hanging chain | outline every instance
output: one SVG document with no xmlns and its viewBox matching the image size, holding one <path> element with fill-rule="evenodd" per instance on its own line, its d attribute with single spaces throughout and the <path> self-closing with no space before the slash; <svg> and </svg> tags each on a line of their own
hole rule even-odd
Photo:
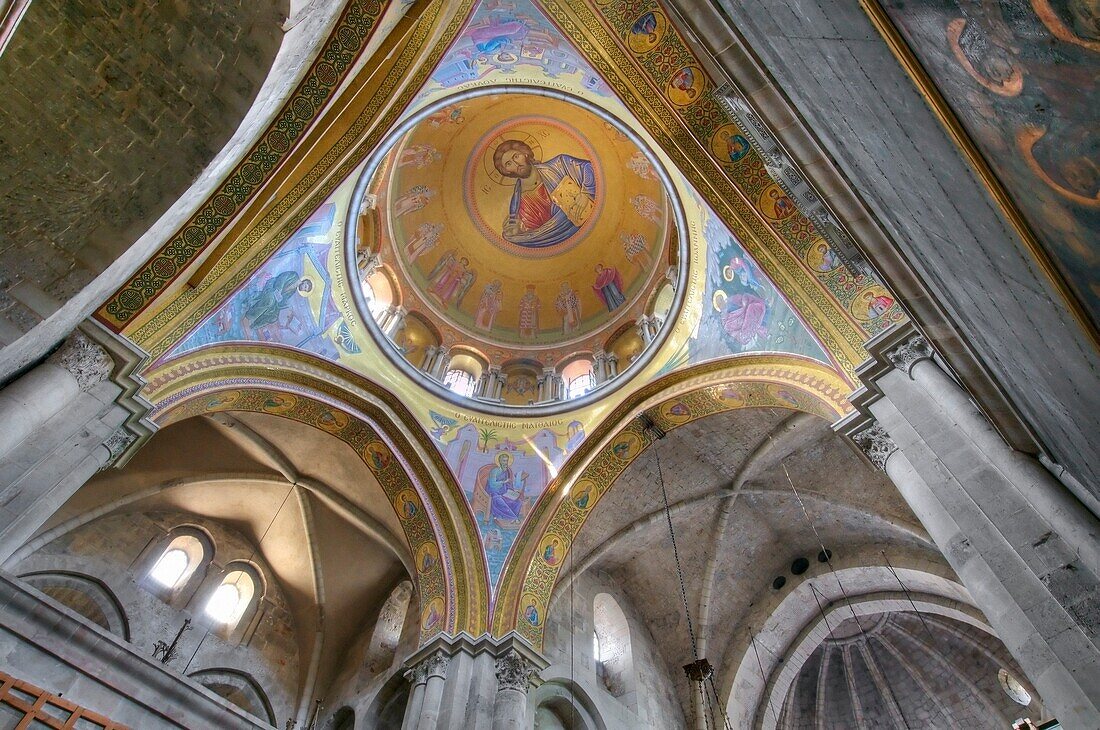
<svg viewBox="0 0 1100 730">
<path fill-rule="evenodd" d="M 880 551 L 885 561 L 888 568 L 901 587 L 909 602 L 913 611 L 917 616 L 934 646 L 936 641 L 923 616 L 923 612 L 918 610 L 912 597 L 908 589 L 902 581 L 890 562 L 884 551 Z"/>
<path fill-rule="evenodd" d="M 654 448 L 658 477 L 663 500 L 666 519 L 675 562 L 681 597 L 691 645 L 693 660 L 697 666 L 700 660 L 698 653 L 697 643 L 686 591 L 685 581 L 676 538 L 672 520 L 670 506 L 658 449 Z M 710 691 L 714 698 L 716 708 L 722 713 L 726 730 L 732 730 L 728 717 L 718 695 L 713 680 L 713 670 L 709 675 L 700 679 L 700 695 L 701 709 L 704 713 L 706 727 L 710 728 L 714 707 L 708 713 L 703 709 L 702 704 L 710 705 L 710 700 L 705 685 L 709 685 Z M 663 434 L 657 437 L 662 438 Z"/>
</svg>

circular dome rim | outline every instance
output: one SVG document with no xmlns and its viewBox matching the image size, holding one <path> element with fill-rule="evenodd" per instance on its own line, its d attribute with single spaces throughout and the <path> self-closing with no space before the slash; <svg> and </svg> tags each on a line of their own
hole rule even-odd
<svg viewBox="0 0 1100 730">
<path fill-rule="evenodd" d="M 607 122 L 629 138 L 646 157 L 656 172 L 670 208 L 676 232 L 675 241 L 678 256 L 677 279 L 681 284 L 674 289 L 673 301 L 662 327 L 653 340 L 629 366 L 585 395 L 572 399 L 541 404 L 520 406 L 497 403 L 458 395 L 418 369 L 399 353 L 371 315 L 361 286 L 349 286 L 356 314 L 386 358 L 414 384 L 450 404 L 484 414 L 508 417 L 539 417 L 572 412 L 595 403 L 631 382 L 652 359 L 665 343 L 683 309 L 686 298 L 686 286 L 690 249 L 689 233 L 683 204 L 666 168 L 647 143 L 622 119 L 586 99 L 563 91 L 525 84 L 502 84 L 467 90 L 444 96 L 420 109 L 391 130 L 367 160 L 354 188 L 345 223 L 344 252 L 346 262 L 354 262 L 359 241 L 358 220 L 363 208 L 366 193 L 381 163 L 405 135 L 432 113 L 459 102 L 482 97 L 515 93 L 553 98 L 575 105 Z M 349 282 L 358 281 L 358 276 L 352 276 L 355 266 L 348 267 Z"/>
</svg>

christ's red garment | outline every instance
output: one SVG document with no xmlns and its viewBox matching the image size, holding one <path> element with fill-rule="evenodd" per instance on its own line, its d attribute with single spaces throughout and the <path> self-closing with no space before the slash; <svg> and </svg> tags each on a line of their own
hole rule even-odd
<svg viewBox="0 0 1100 730">
<path fill-rule="evenodd" d="M 552 201 L 545 185 L 540 182 L 534 189 L 524 192 L 520 198 L 517 218 L 523 230 L 530 230 L 537 229 L 549 220 L 551 216 Z"/>
</svg>

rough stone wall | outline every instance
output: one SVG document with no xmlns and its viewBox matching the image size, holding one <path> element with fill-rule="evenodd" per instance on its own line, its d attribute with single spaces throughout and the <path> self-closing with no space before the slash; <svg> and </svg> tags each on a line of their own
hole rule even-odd
<svg viewBox="0 0 1100 730">
<path fill-rule="evenodd" d="M 551 600 L 546 626 L 544 653 L 551 663 L 550 669 L 543 673 L 544 678 L 561 677 L 568 678 L 571 664 L 570 647 L 572 635 L 572 669 L 575 682 L 590 694 L 608 728 L 680 728 L 686 725 L 679 703 L 674 695 L 674 686 L 668 674 L 667 665 L 647 627 L 612 575 L 589 570 L 579 577 L 572 588 L 573 611 L 569 610 L 570 588 L 561 585 Z M 594 629 L 593 602 L 596 595 L 605 592 L 615 599 L 624 614 L 629 628 L 634 681 L 626 683 L 633 690 L 615 698 L 597 678 L 592 639 Z M 656 595 L 653 600 L 665 600 Z"/>
<path fill-rule="evenodd" d="M 299 658 L 294 626 L 284 597 L 269 570 L 246 540 L 216 522 L 187 516 L 158 513 L 131 513 L 105 516 L 52 541 L 9 569 L 15 575 L 45 571 L 68 571 L 91 576 L 106 585 L 121 604 L 129 622 L 131 641 L 135 652 L 149 656 L 156 640 L 171 641 L 186 618 L 193 618 L 192 629 L 182 636 L 178 657 L 168 665 L 187 676 L 205 669 L 226 668 L 250 675 L 265 692 L 280 723 L 294 712 L 299 678 Z M 214 565 L 220 566 L 237 559 L 250 559 L 261 566 L 268 583 L 259 623 L 251 637 L 237 646 L 206 630 L 200 616 L 203 607 L 195 604 L 180 610 L 169 605 L 139 583 L 142 577 L 134 574 L 134 564 L 151 542 L 162 540 L 172 528 L 182 524 L 200 525 L 212 535 L 216 546 Z"/>
<path fill-rule="evenodd" d="M 351 709 L 356 717 L 362 719 L 363 724 L 357 727 L 386 727 L 380 723 L 379 714 L 385 710 L 404 679 L 394 679 L 404 673 L 404 660 L 416 651 L 419 641 L 419 597 L 413 590 L 406 612 L 400 618 L 400 636 L 393 650 L 380 650 L 376 645 L 376 634 L 381 623 L 388 632 L 395 617 L 390 615 L 391 605 L 389 600 L 381 606 L 378 615 L 364 622 L 362 631 L 343 657 L 340 670 L 325 693 L 326 705 L 333 713 L 344 707 Z M 409 581 L 403 580 L 390 595 L 403 590 Z M 401 701 L 402 713 L 405 704 Z"/>
<path fill-rule="evenodd" d="M 282 39 L 281 24 L 289 10 L 287 0 L 219 0 L 146 2 L 133 0 L 34 0 L 0 62 L 0 150 L 5 151 L 0 171 L 0 345 L 9 343 L 59 307 L 111 263 L 169 207 L 232 135 L 265 79 Z"/>
</svg>

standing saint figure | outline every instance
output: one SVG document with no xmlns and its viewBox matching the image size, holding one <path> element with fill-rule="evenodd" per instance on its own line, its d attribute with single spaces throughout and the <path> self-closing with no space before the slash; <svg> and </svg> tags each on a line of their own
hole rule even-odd
<svg viewBox="0 0 1100 730">
<path fill-rule="evenodd" d="M 415 185 L 404 195 L 399 197 L 394 203 L 393 209 L 395 217 L 401 217 L 409 213 L 423 209 L 436 194 L 435 190 L 423 185 Z"/>
<path fill-rule="evenodd" d="M 440 152 L 433 146 L 426 144 L 413 144 L 403 150 L 400 155 L 397 163 L 398 167 L 404 167 L 412 165 L 418 169 L 422 169 L 429 166 L 432 162 L 441 160 L 442 156 Z"/>
<path fill-rule="evenodd" d="M 580 326 L 581 316 L 580 302 L 577 292 L 573 290 L 568 282 L 562 282 L 560 291 L 555 300 L 555 308 L 562 319 L 562 334 L 568 334 L 576 330 Z"/>
<path fill-rule="evenodd" d="M 493 156 L 494 167 L 503 178 L 515 179 L 515 183 L 507 217 L 502 226 L 502 236 L 507 241 L 528 248 L 543 248 L 561 243 L 577 232 L 593 213 L 597 194 L 595 173 L 591 161 L 564 154 L 558 155 L 545 162 L 540 162 L 529 145 L 521 140 L 506 140 L 497 147 Z"/>
<path fill-rule="evenodd" d="M 496 316 L 502 306 L 502 282 L 498 279 L 489 283 L 482 292 L 475 315 L 475 326 L 487 330 L 491 330 Z"/>
<path fill-rule="evenodd" d="M 468 269 L 462 276 L 460 281 L 454 303 L 456 308 L 461 307 L 463 299 L 473 284 L 477 277 L 477 273 L 472 269 Z"/>
<path fill-rule="evenodd" d="M 441 304 L 447 305 L 455 295 L 461 283 L 462 278 L 466 272 L 469 261 L 465 257 L 456 260 L 453 250 L 448 251 L 438 263 L 429 276 L 429 280 L 432 282 L 428 290 Z"/>
<path fill-rule="evenodd" d="M 647 250 L 646 238 L 641 234 L 637 233 L 628 234 L 626 233 L 620 233 L 620 240 L 629 261 L 643 271 L 648 270 L 652 264 L 652 259 Z"/>
<path fill-rule="evenodd" d="M 616 268 L 612 267 L 605 267 L 601 264 L 597 264 L 595 268 L 596 277 L 593 288 L 597 296 L 604 304 L 610 313 L 618 307 L 626 302 L 622 279 Z"/>
<path fill-rule="evenodd" d="M 433 248 L 438 242 L 444 227 L 442 223 L 430 223 L 426 222 L 417 227 L 413 235 L 406 244 L 405 250 L 409 263 L 415 262 L 419 257 Z"/>
<path fill-rule="evenodd" d="M 526 288 L 526 292 L 521 298 L 519 304 L 519 321 L 518 328 L 520 337 L 533 337 L 537 336 L 539 325 L 539 311 L 541 303 L 535 292 L 535 285 L 529 284 Z"/>
</svg>

